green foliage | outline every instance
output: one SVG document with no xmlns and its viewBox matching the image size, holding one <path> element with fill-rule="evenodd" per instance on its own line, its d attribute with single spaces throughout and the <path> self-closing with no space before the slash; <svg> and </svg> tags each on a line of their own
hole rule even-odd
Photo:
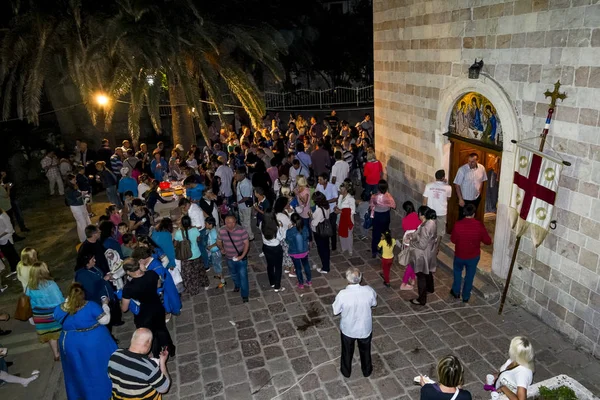
<svg viewBox="0 0 600 400">
<path fill-rule="evenodd" d="M 550 389 L 546 387 L 542 386 L 539 390 L 540 394 L 538 398 L 541 400 L 577 400 L 577 397 L 574 391 L 570 388 L 565 386 L 561 386 L 554 389 Z"/>
</svg>

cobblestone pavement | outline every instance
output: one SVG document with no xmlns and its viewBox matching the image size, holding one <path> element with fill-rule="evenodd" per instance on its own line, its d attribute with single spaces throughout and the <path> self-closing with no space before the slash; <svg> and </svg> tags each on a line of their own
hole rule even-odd
<svg viewBox="0 0 600 400">
<path fill-rule="evenodd" d="M 212 289 L 191 298 L 184 294 L 182 315 L 175 317 L 171 331 L 177 346 L 177 356 L 169 364 L 174 383 L 167 398 L 176 399 L 391 399 L 419 399 L 419 387 L 412 384 L 414 377 L 420 373 L 435 377 L 436 360 L 447 354 L 456 354 L 466 366 L 466 387 L 478 400 L 490 397 L 481 387 L 486 374 L 494 371 L 506 360 L 510 338 L 520 334 L 530 336 L 537 352 L 537 369 L 534 380 L 540 381 L 563 372 L 576 378 L 595 393 L 600 393 L 597 378 L 600 374 L 600 362 L 576 349 L 561 336 L 519 307 L 507 305 L 503 316 L 497 316 L 497 304 L 488 304 L 475 294 L 468 306 L 448 295 L 451 276 L 441 268 L 435 275 L 436 291 L 424 309 L 410 305 L 406 300 L 416 296 L 411 292 L 399 291 L 401 272 L 398 266 L 393 269 L 392 289 L 384 287 L 379 276 L 380 260 L 370 258 L 367 241 L 355 241 L 354 257 L 344 256 L 337 252 L 332 255 L 332 273 L 322 275 L 313 270 L 313 288 L 296 289 L 296 278 L 283 278 L 284 292 L 276 293 L 269 288 L 264 259 L 258 257 L 260 243 L 258 235 L 249 256 L 250 282 L 250 303 L 243 304 L 238 293 L 231 293 L 232 282 L 228 279 L 227 291 Z M 339 373 L 339 318 L 332 315 L 331 305 L 337 292 L 345 286 L 344 272 L 351 264 L 363 270 L 364 281 L 378 292 L 378 306 L 374 309 L 373 358 L 374 371 L 370 378 L 362 378 L 356 350 L 352 378 L 346 379 Z M 127 323 L 128 331 L 118 332 L 122 345 L 129 342 L 132 327 Z M 311 253 L 311 265 L 319 261 L 315 249 Z"/>
<path fill-rule="evenodd" d="M 332 272 L 325 277 L 313 270 L 313 287 L 298 290 L 295 278 L 283 278 L 285 292 L 275 293 L 269 288 L 264 259 L 258 257 L 260 242 L 253 242 L 250 257 L 251 300 L 244 305 L 238 294 L 231 293 L 231 279 L 226 291 L 211 289 L 192 298 L 184 295 L 184 308 L 180 316 L 173 318 L 169 327 L 178 347 L 177 356 L 168 363 L 174 383 L 166 399 L 338 399 L 417 399 L 420 389 L 412 384 L 412 378 L 422 372 L 435 378 L 434 367 L 437 358 L 450 353 L 457 354 L 467 367 L 466 386 L 477 398 L 490 398 L 481 391 L 482 379 L 506 360 L 510 337 L 520 334 L 529 336 L 535 344 L 538 360 L 535 382 L 562 373 L 572 376 L 598 395 L 600 391 L 600 362 L 581 352 L 557 333 L 519 307 L 507 306 L 502 317 L 497 316 L 497 304 L 488 305 L 475 294 L 467 307 L 447 295 L 451 278 L 444 269 L 439 269 L 435 276 L 436 290 L 425 309 L 416 309 L 405 301 L 415 295 L 399 291 L 401 270 L 396 265 L 392 272 L 392 289 L 385 288 L 379 277 L 379 260 L 371 260 L 367 242 L 355 241 L 355 255 L 349 258 L 334 252 L 332 259 Z M 346 380 L 339 372 L 339 318 L 332 316 L 331 305 L 336 293 L 346 285 L 342 273 L 352 264 L 364 271 L 364 280 L 378 292 L 378 305 L 375 309 L 373 349 L 374 372 L 368 380 L 361 376 L 357 353 L 352 377 Z M 29 324 L 13 320 L 0 324 L 1 329 L 13 329 L 13 334 L 0 338 L 0 344 L 9 348 L 8 360 L 16 362 L 9 372 L 28 376 L 34 368 L 41 371 L 40 378 L 25 388 L 15 385 L 0 386 L 1 400 L 40 399 L 66 400 L 60 363 L 53 362 L 49 347 L 38 343 L 34 329 Z M 26 218 L 31 231 L 26 242 L 18 244 L 38 247 L 64 292 L 72 278 L 72 261 L 75 256 L 76 231 L 72 218 L 61 197 L 45 201 L 45 208 L 36 207 L 26 210 Z M 17 281 L 5 280 L 10 289 L 0 296 L 0 312 L 12 313 L 21 289 Z M 127 347 L 134 328 L 131 315 L 126 314 L 127 323 L 116 331 L 121 347 Z M 93 209 L 98 213 L 107 205 L 98 197 Z M 314 262 L 319 263 L 314 249 L 310 254 Z M 393 217 L 392 230 L 398 224 Z"/>
</svg>

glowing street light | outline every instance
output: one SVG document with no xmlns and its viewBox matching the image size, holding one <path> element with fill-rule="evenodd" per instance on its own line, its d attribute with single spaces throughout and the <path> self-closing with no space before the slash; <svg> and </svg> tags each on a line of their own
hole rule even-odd
<svg viewBox="0 0 600 400">
<path fill-rule="evenodd" d="M 109 104 L 109 97 L 104 94 L 100 94 L 102 93 L 95 95 L 95 99 L 97 103 L 97 104 L 103 107 Z"/>
</svg>

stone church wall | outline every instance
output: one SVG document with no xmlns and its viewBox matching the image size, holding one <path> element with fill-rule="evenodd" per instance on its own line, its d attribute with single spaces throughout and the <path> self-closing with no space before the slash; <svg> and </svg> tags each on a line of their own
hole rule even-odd
<svg viewBox="0 0 600 400">
<path fill-rule="evenodd" d="M 548 324 L 567 335 L 589 352 L 600 358 L 600 196 L 600 0 L 526 0 L 512 1 L 490 0 L 374 0 L 374 18 L 376 147 L 379 159 L 384 163 L 392 192 L 399 202 L 409 199 L 421 203 L 423 186 L 432 179 L 435 170 L 448 166 L 444 158 L 446 110 L 440 110 L 448 87 L 468 81 L 467 70 L 474 60 L 484 58 L 485 66 L 479 84 L 485 86 L 486 80 L 502 88 L 514 112 L 516 131 L 511 134 L 514 139 L 528 138 L 542 133 L 548 102 L 543 95 L 559 78 L 569 98 L 558 105 L 550 131 L 549 145 L 573 166 L 564 168 L 555 214 L 559 225 L 536 250 L 528 239 L 523 239 L 512 283 L 511 296 Z M 515 156 L 509 142 L 505 137 L 503 158 Z M 512 173 L 503 169 L 504 178 Z M 506 115 L 498 114 L 504 123 Z"/>
</svg>

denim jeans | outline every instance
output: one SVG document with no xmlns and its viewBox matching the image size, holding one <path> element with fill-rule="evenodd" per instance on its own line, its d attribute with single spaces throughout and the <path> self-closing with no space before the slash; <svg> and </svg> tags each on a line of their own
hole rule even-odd
<svg viewBox="0 0 600 400">
<path fill-rule="evenodd" d="M 295 268 L 295 272 L 297 276 L 298 282 L 299 284 L 303 284 L 306 282 L 311 282 L 312 278 L 311 274 L 311 270 L 308 256 L 301 259 L 291 257 L 291 258 Z M 303 278 L 302 270 L 304 270 L 305 277 Z"/>
<path fill-rule="evenodd" d="M 198 239 L 198 243 L 203 263 L 205 269 L 209 269 L 211 261 L 209 257 L 209 253 L 206 249 L 207 245 L 207 231 L 206 229 L 202 229 L 201 231 L 200 229 L 200 235 Z"/>
<path fill-rule="evenodd" d="M 222 255 L 220 251 L 215 251 L 217 252 L 211 252 L 209 256 L 210 258 L 210 263 L 205 265 L 209 265 L 213 267 L 214 271 L 215 274 L 220 275 L 222 274 Z"/>
<path fill-rule="evenodd" d="M 118 209 L 122 209 L 123 205 L 119 196 L 117 192 L 117 186 L 113 185 L 113 186 L 106 187 L 106 191 L 109 202 L 117 206 Z"/>
<path fill-rule="evenodd" d="M 480 259 L 480 256 L 470 259 L 462 259 L 455 256 L 453 265 L 454 277 L 454 281 L 452 287 L 452 291 L 457 295 L 461 295 L 462 277 L 463 266 L 466 270 L 462 293 L 462 297 L 463 301 L 468 301 L 470 298 L 473 282 L 477 269 L 477 265 Z"/>
<path fill-rule="evenodd" d="M 249 287 L 247 265 L 247 259 L 236 261 L 231 260 L 233 259 L 227 259 L 228 268 L 233 281 L 236 288 L 241 288 L 241 298 L 248 298 L 249 294 Z"/>
</svg>

